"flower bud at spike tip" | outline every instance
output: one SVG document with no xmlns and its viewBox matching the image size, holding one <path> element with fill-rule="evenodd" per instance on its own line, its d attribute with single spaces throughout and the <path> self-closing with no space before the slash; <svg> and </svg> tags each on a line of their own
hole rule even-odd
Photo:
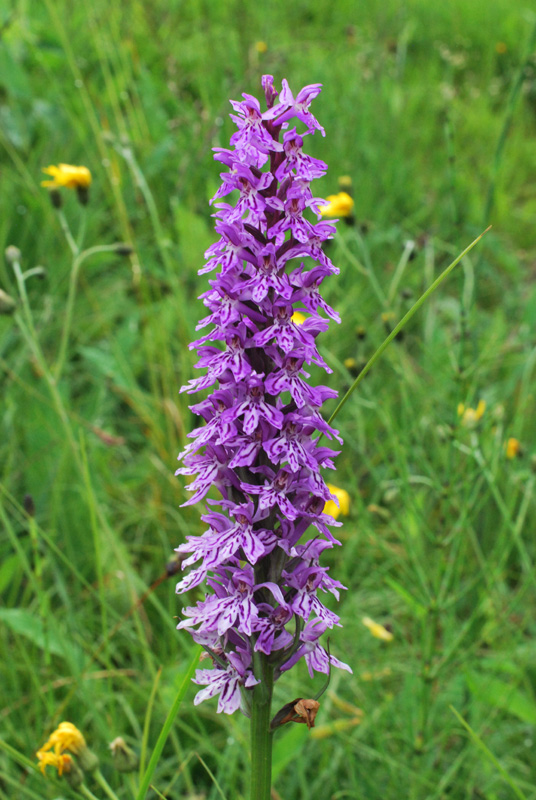
<svg viewBox="0 0 536 800">
<path fill-rule="evenodd" d="M 190 536 L 176 550 L 185 557 L 181 568 L 189 570 L 176 587 L 181 594 L 207 581 L 209 591 L 197 605 L 184 609 L 181 624 L 212 657 L 213 669 L 198 669 L 193 681 L 202 687 L 193 703 L 218 696 L 218 712 L 232 713 L 241 707 L 245 712 L 264 687 L 249 691 L 264 680 L 262 664 L 266 664 L 275 681 L 303 657 L 312 678 L 315 672 L 329 674 L 331 666 L 352 671 L 320 644 L 321 635 L 339 624 L 339 617 L 321 602 L 319 593 L 330 592 L 338 599 L 342 586 L 320 562 L 324 551 L 340 544 L 329 528 L 339 525 L 324 507 L 333 498 L 323 476 L 338 453 L 339 433 L 322 418 L 322 405 L 338 393 L 326 386 L 308 384 L 310 364 L 332 372 L 317 350 L 316 338 L 340 317 L 319 293 L 323 281 L 339 272 L 321 246 L 335 235 L 335 226 L 321 218 L 322 201 L 312 194 L 310 183 L 325 174 L 327 165 L 303 151 L 308 135 L 325 132 L 309 109 L 322 86 L 310 84 L 294 95 L 285 79 L 278 93 L 269 74 L 262 77 L 267 109 L 249 93 L 231 103 L 236 130 L 228 148 L 215 148 L 215 159 L 223 165 L 222 184 L 212 200 L 218 240 L 208 250 L 200 274 L 216 271 L 201 298 L 209 313 L 197 326 L 202 336 L 190 346 L 200 355 L 197 367 L 206 370 L 181 390 L 190 393 L 210 389 L 210 395 L 189 408 L 202 419 L 180 457 L 182 464 L 177 474 L 193 477 L 185 487 L 192 495 L 185 505 L 201 502 L 212 488 L 221 496 L 207 502 L 202 518 L 207 527 L 203 536 Z"/>
</svg>

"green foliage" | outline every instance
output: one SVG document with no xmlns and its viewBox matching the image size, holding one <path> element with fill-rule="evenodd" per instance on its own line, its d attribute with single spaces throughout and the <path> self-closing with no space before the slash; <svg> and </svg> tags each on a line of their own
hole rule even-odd
<svg viewBox="0 0 536 800">
<path fill-rule="evenodd" d="M 330 254 L 342 271 L 326 288 L 343 321 L 321 340 L 333 386 L 345 392 L 363 365 L 402 316 L 455 256 L 490 223 L 493 229 L 411 321 L 360 385 L 337 419 L 346 442 L 333 481 L 351 494 L 352 510 L 339 532 L 344 548 L 331 555 L 333 574 L 348 586 L 339 608 L 345 628 L 332 634 L 331 651 L 352 664 L 354 675 L 334 674 L 313 731 L 290 725 L 277 732 L 274 748 L 275 797 L 459 800 L 536 798 L 532 751 L 536 719 L 534 517 L 535 420 L 534 161 L 536 82 L 533 15 L 522 0 L 315 2 L 165 2 L 87 3 L 14 1 L 10 11 L 0 9 L 0 248 L 15 244 L 23 253 L 19 268 L 0 259 L 0 288 L 18 301 L 13 316 L 0 316 L 1 437 L 0 442 L 0 682 L 2 686 L 0 797 L 78 797 L 64 782 L 47 781 L 27 765 L 52 728 L 65 718 L 78 725 L 101 760 L 101 770 L 120 800 L 138 797 L 141 781 L 114 774 L 107 744 L 119 734 L 139 753 L 154 787 L 147 797 L 243 798 L 246 790 L 248 725 L 244 717 L 219 718 L 210 702 L 194 709 L 192 685 L 182 703 L 182 685 L 194 653 L 189 637 L 174 631 L 180 607 L 165 565 L 187 533 L 202 533 L 198 509 L 183 509 L 184 487 L 173 475 L 175 459 L 195 421 L 179 388 L 192 376 L 194 359 L 187 346 L 203 308 L 196 298 L 207 284 L 196 272 L 213 237 L 208 199 L 219 184 L 210 149 L 229 141 L 228 98 L 259 91 L 262 72 L 288 78 L 292 87 L 319 81 L 325 86 L 314 107 L 328 134 L 307 143 L 331 168 L 316 193 L 335 193 L 340 175 L 352 177 L 357 224 L 341 224 Z M 40 184 L 42 167 L 61 162 L 87 165 L 93 174 L 89 205 L 81 207 L 74 192 L 63 191 L 63 222 Z M 276 685 L 276 706 L 318 691 L 302 667 Z M 392 642 L 374 639 L 361 621 L 365 615 L 391 628 Z M 465 425 L 457 406 L 475 407 L 482 398 L 487 408 L 476 425 Z M 520 457 L 504 457 L 509 436 L 522 442 Z M 122 256 L 112 244 L 131 243 L 134 253 Z M 88 787 L 100 798 L 104 789 L 88 776 Z M 42 264 L 47 276 L 23 274 Z"/>
</svg>

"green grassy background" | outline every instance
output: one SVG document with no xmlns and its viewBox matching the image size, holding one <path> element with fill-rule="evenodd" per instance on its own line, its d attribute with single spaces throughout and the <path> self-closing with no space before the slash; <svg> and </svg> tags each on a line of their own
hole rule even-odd
<svg viewBox="0 0 536 800">
<path fill-rule="evenodd" d="M 18 302 L 15 315 L 0 317 L 1 436 L 0 441 L 0 607 L 2 738 L 0 757 L 0 799 L 76 797 L 66 784 L 48 781 L 25 765 L 57 722 L 67 718 L 84 731 L 119 799 L 135 797 L 139 778 L 125 779 L 112 770 L 107 743 L 120 734 L 148 760 L 192 655 L 191 638 L 174 630 L 182 601 L 174 595 L 174 579 L 164 580 L 140 603 L 186 534 L 202 532 L 198 508 L 180 509 L 186 493 L 173 475 L 176 456 L 195 422 L 178 387 L 192 376 L 193 357 L 186 348 L 203 307 L 195 299 L 207 284 L 196 273 L 214 236 L 208 203 L 220 180 L 209 149 L 229 139 L 228 100 L 246 91 L 259 95 L 261 73 L 288 78 L 292 88 L 319 81 L 325 86 L 313 109 L 328 135 L 308 139 L 309 151 L 331 165 L 315 194 L 336 193 L 340 175 L 352 177 L 357 225 L 341 225 L 330 252 L 342 275 L 327 282 L 326 295 L 343 319 L 322 338 L 322 353 L 334 369 L 330 385 L 342 389 L 353 379 L 343 361 L 368 359 L 393 324 L 458 252 L 491 222 L 494 228 L 391 346 L 337 419 L 346 442 L 333 481 L 351 494 L 352 506 L 341 533 L 344 548 L 330 555 L 332 574 L 349 586 L 338 608 L 345 627 L 332 635 L 331 651 L 352 664 L 354 675 L 334 674 L 313 731 L 290 725 L 276 737 L 274 798 L 417 800 L 536 798 L 534 743 L 536 708 L 534 439 L 536 135 L 535 14 L 523 0 L 308 2 L 134 2 L 119 3 L 15 0 L 0 12 L 0 245 L 20 248 L 23 271 L 42 265 L 47 277 L 28 277 L 25 307 L 10 263 L 0 260 L 0 287 Z M 194 709 L 190 687 L 152 780 L 161 795 L 188 800 L 244 799 L 247 792 L 247 720 L 216 716 L 213 702 Z M 132 257 L 97 251 L 75 269 L 58 216 L 40 185 L 42 167 L 60 162 L 88 165 L 93 175 L 90 204 L 82 209 L 73 193 L 64 193 L 64 219 L 85 248 L 127 241 L 135 248 Z M 302 665 L 277 684 L 276 704 L 316 693 Z M 488 405 L 477 428 L 463 427 L 456 413 L 459 402 L 475 407 L 480 398 Z M 372 637 L 361 621 L 364 615 L 390 626 L 395 638 L 388 644 Z M 70 286 L 73 315 L 62 369 L 57 366 Z M 507 437 L 519 438 L 523 454 L 511 462 L 504 457 Z M 104 792 L 88 777 L 88 785 L 99 798 Z"/>
</svg>

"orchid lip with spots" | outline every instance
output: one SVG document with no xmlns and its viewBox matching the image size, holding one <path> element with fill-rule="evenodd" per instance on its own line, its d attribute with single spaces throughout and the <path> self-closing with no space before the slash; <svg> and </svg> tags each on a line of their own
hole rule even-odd
<svg viewBox="0 0 536 800">
<path fill-rule="evenodd" d="M 216 148 L 215 159 L 227 167 L 213 201 L 219 239 L 205 254 L 207 262 L 198 273 L 215 272 L 201 298 L 209 313 L 197 326 L 211 329 L 193 344 L 205 373 L 182 388 L 189 393 L 210 389 L 210 395 L 190 408 L 205 422 L 192 432 L 177 474 L 193 476 L 187 505 L 202 501 L 213 487 L 222 495 L 219 500 L 207 499 L 203 520 L 208 526 L 203 536 L 190 536 L 177 549 L 188 572 L 176 587 L 179 594 L 206 582 L 209 590 L 203 600 L 184 610 L 185 619 L 179 623 L 212 655 L 213 669 L 198 669 L 194 682 L 202 686 L 194 703 L 217 695 L 219 712 L 232 713 L 240 708 L 248 714 L 248 694 L 262 678 L 257 669 L 257 654 L 263 654 L 276 680 L 303 657 L 310 672 L 328 672 L 331 665 L 352 671 L 320 645 L 320 637 L 339 623 L 339 617 L 322 603 L 318 593 L 338 594 L 343 587 L 319 561 L 324 550 L 340 544 L 329 529 L 339 524 L 323 508 L 335 500 L 321 473 L 332 468 L 337 451 L 320 443 L 320 436 L 341 443 L 339 435 L 321 416 L 322 403 L 337 395 L 330 387 L 310 385 L 306 365 L 315 364 L 331 372 L 317 350 L 316 337 L 329 326 L 321 312 L 338 322 L 338 315 L 319 294 L 323 280 L 339 272 L 321 247 L 335 233 L 335 226 L 320 219 L 323 200 L 313 196 L 309 183 L 327 172 L 325 163 L 302 152 L 306 136 L 324 131 L 309 109 L 321 90 L 320 83 L 305 87 L 295 97 L 285 79 L 279 96 L 269 75 L 262 78 L 267 107 L 263 112 L 259 100 L 245 93 L 242 101 L 231 101 L 237 132 L 232 135 L 230 149 Z M 305 321 L 292 317 L 297 312 L 307 314 Z"/>
</svg>

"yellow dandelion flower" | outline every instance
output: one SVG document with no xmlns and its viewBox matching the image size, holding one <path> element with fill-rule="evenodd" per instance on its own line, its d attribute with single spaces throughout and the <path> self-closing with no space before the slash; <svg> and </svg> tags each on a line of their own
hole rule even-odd
<svg viewBox="0 0 536 800">
<path fill-rule="evenodd" d="M 46 751 L 52 749 L 58 754 L 68 751 L 77 754 L 86 749 L 87 745 L 83 734 L 77 729 L 75 725 L 69 722 L 61 722 L 57 729 L 51 734 L 47 742 L 42 749 Z"/>
<path fill-rule="evenodd" d="M 76 755 L 80 766 L 84 770 L 91 771 L 98 767 L 98 758 L 88 747 L 85 739 L 82 733 L 78 730 L 74 724 L 65 721 L 60 723 L 57 729 L 50 735 L 48 740 L 39 751 L 41 753 L 54 750 L 54 754 L 58 756 L 68 751 Z"/>
<path fill-rule="evenodd" d="M 390 641 L 394 638 L 392 633 L 388 630 L 382 625 L 374 621 L 368 617 L 363 617 L 362 622 L 369 630 L 374 637 L 379 639 L 383 641 Z"/>
<path fill-rule="evenodd" d="M 306 320 L 306 318 L 301 312 L 297 311 L 295 311 L 292 315 L 291 319 L 295 324 L 299 324 L 299 325 L 303 324 Z"/>
<path fill-rule="evenodd" d="M 39 762 L 39 768 L 44 776 L 47 766 L 51 766 L 58 770 L 58 776 L 62 776 L 63 772 L 69 772 L 73 763 L 70 755 L 64 754 L 58 754 L 54 752 L 45 752 L 43 748 L 36 753 L 36 756 Z"/>
<path fill-rule="evenodd" d="M 513 459 L 521 454 L 521 443 L 516 438 L 510 437 L 506 444 L 505 450 L 506 458 Z"/>
<path fill-rule="evenodd" d="M 346 192 L 342 191 L 335 195 L 331 195 L 327 197 L 328 204 L 320 207 L 320 212 L 322 216 L 333 217 L 347 217 L 351 215 L 354 205 L 354 199 Z"/>
<path fill-rule="evenodd" d="M 486 408 L 486 403 L 484 400 L 480 400 L 476 408 L 466 407 L 463 403 L 458 404 L 457 411 L 459 417 L 460 415 L 462 424 L 467 427 L 473 427 L 481 420 Z"/>
<path fill-rule="evenodd" d="M 347 491 L 338 487 L 328 483 L 327 487 L 331 494 L 337 498 L 339 505 L 333 500 L 327 501 L 323 509 L 324 513 L 331 515 L 336 520 L 341 514 L 348 515 L 350 508 L 350 496 Z"/>
<path fill-rule="evenodd" d="M 92 178 L 90 170 L 84 166 L 75 166 L 61 163 L 57 166 L 53 165 L 42 169 L 44 173 L 50 176 L 53 180 L 45 180 L 41 182 L 42 186 L 52 189 L 64 188 L 81 190 L 87 190 L 91 183 Z"/>
<path fill-rule="evenodd" d="M 262 41 L 257 41 L 255 44 L 255 49 L 259 54 L 263 54 L 267 52 L 268 48 L 268 46 L 266 42 Z"/>
</svg>

